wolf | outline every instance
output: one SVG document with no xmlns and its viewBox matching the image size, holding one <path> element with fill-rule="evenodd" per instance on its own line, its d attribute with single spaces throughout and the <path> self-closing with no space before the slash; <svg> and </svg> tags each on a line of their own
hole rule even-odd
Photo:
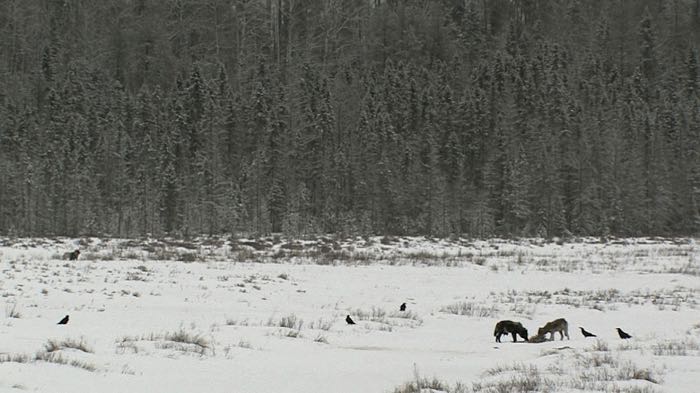
<svg viewBox="0 0 700 393">
<path fill-rule="evenodd" d="M 547 333 L 550 333 L 550 341 L 554 340 L 554 333 L 559 332 L 561 336 L 562 341 L 565 335 L 569 340 L 568 327 L 568 322 L 564 318 L 560 318 L 553 321 L 547 323 L 544 327 L 539 327 L 537 336 L 545 337 Z"/>
<path fill-rule="evenodd" d="M 80 253 L 80 251 L 76 249 L 76 250 L 72 252 L 68 252 L 63 254 L 63 259 L 72 260 L 77 260 Z"/>
<path fill-rule="evenodd" d="M 512 334 L 513 342 L 517 341 L 517 335 L 520 335 L 526 342 L 528 339 L 528 334 L 527 329 L 523 327 L 521 323 L 508 320 L 504 320 L 497 323 L 494 331 L 495 341 L 501 343 L 500 339 L 502 335 Z"/>
</svg>

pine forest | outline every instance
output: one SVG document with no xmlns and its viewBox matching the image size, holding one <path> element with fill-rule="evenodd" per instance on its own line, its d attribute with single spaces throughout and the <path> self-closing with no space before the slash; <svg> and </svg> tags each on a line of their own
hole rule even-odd
<svg viewBox="0 0 700 393">
<path fill-rule="evenodd" d="M 0 234 L 22 236 L 185 236 L 239 233 L 305 236 L 310 234 L 465 236 L 660 236 L 697 235 L 700 230 L 700 0 L 18 0 L 0 0 Z"/>
</svg>

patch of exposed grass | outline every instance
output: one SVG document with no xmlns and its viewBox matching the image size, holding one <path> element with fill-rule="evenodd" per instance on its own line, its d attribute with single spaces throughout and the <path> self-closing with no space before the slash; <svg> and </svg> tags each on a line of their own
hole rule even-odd
<svg viewBox="0 0 700 393">
<path fill-rule="evenodd" d="M 661 374 L 653 368 L 641 367 L 630 361 L 622 360 L 607 349 L 602 351 L 589 349 L 582 351 L 570 348 L 566 352 L 548 352 L 543 355 L 555 355 L 541 361 L 550 363 L 546 366 L 540 365 L 541 369 L 530 364 L 516 363 L 509 365 L 502 365 L 486 370 L 482 379 L 474 383 L 472 387 L 473 392 L 495 393 L 516 392 L 553 392 L 574 390 L 581 391 L 621 392 L 627 393 L 633 392 L 656 393 L 658 390 L 652 386 L 660 383 Z M 642 386 L 641 390 L 627 389 L 632 386 Z M 629 383 L 639 381 L 647 386 Z M 596 343 L 597 348 L 603 347 L 603 344 Z"/>
<path fill-rule="evenodd" d="M 139 347 L 137 346 L 135 341 L 132 341 L 127 338 L 122 338 L 121 340 L 117 340 L 116 344 L 116 348 L 115 352 L 118 354 L 132 353 L 134 354 L 139 353 Z"/>
<path fill-rule="evenodd" d="M 621 386 L 614 385 L 606 391 L 612 393 L 659 393 L 658 389 L 652 386 Z"/>
<path fill-rule="evenodd" d="M 652 351 L 654 355 L 661 356 L 700 356 L 700 343 L 694 339 L 690 338 L 686 338 L 681 340 L 669 340 L 652 345 Z"/>
<path fill-rule="evenodd" d="M 268 326 L 278 326 L 284 328 L 299 330 L 303 327 L 303 319 L 298 318 L 295 314 L 291 314 L 284 317 L 277 321 L 270 319 L 268 322 Z"/>
<path fill-rule="evenodd" d="M 164 261 L 170 260 L 172 261 L 189 262 L 187 263 L 194 262 L 200 259 L 199 254 L 195 252 L 176 250 L 178 249 L 158 248 L 151 256 L 152 259 Z"/>
<path fill-rule="evenodd" d="M 127 275 L 125 279 L 128 281 L 141 281 L 145 282 L 147 281 L 146 277 L 143 276 L 141 272 L 127 272 Z"/>
<path fill-rule="evenodd" d="M 422 322 L 422 320 L 418 315 L 417 313 L 410 311 L 400 311 L 396 312 L 389 313 L 389 317 L 392 318 L 408 319 L 420 322 Z"/>
<path fill-rule="evenodd" d="M 601 352 L 606 352 L 610 350 L 609 346 L 608 346 L 607 342 L 603 341 L 604 340 L 597 339 L 594 344 L 591 348 L 591 350 Z"/>
<path fill-rule="evenodd" d="M 628 341 L 624 341 L 615 348 L 619 351 L 638 351 L 643 352 L 644 348 L 637 342 Z"/>
<path fill-rule="evenodd" d="M 531 306 L 539 304 L 556 305 L 565 305 L 577 308 L 588 308 L 601 311 L 614 310 L 621 304 L 632 305 L 643 305 L 652 304 L 661 310 L 668 308 L 677 311 L 684 306 L 694 309 L 698 308 L 698 303 L 696 290 L 683 287 L 653 291 L 645 290 L 636 290 L 624 293 L 615 288 L 599 290 L 588 290 L 578 291 L 565 288 L 554 291 L 509 291 L 496 294 L 492 292 L 489 296 L 495 303 L 526 304 Z"/>
<path fill-rule="evenodd" d="M 386 322 L 387 313 L 384 309 L 377 307 L 373 307 L 368 311 L 360 309 L 353 310 L 352 313 L 356 320 L 367 320 L 375 322 Z"/>
<path fill-rule="evenodd" d="M 32 357 L 28 355 L 24 354 L 0 354 L 0 363 L 12 362 L 15 363 L 27 363 L 31 361 L 32 361 Z"/>
<path fill-rule="evenodd" d="M 300 330 L 292 329 L 286 329 L 284 330 L 280 330 L 279 333 L 280 336 L 290 338 L 303 338 L 303 336 Z"/>
<path fill-rule="evenodd" d="M 482 392 L 486 393 L 525 392 L 553 392 L 555 387 L 555 382 L 543 376 L 537 367 L 533 366 L 529 366 L 522 369 L 512 370 L 516 373 L 507 373 L 509 377 L 494 378 L 487 380 L 472 383 L 472 392 L 477 393 Z"/>
<path fill-rule="evenodd" d="M 449 392 L 449 386 L 445 383 L 441 381 L 436 378 L 430 379 L 426 378 L 422 378 L 416 381 L 411 381 L 404 384 L 394 389 L 393 393 L 416 393 L 431 392 L 435 391 L 440 392 Z"/>
<path fill-rule="evenodd" d="M 5 314 L 7 318 L 14 318 L 18 319 L 21 318 L 21 314 L 19 310 L 16 302 L 11 302 L 13 303 L 7 303 L 5 309 Z"/>
<path fill-rule="evenodd" d="M 249 323 L 248 319 L 241 320 L 233 319 L 227 319 L 225 323 L 226 325 L 231 326 L 249 326 L 250 323 Z"/>
<path fill-rule="evenodd" d="M 326 336 L 322 335 L 318 335 L 314 340 L 314 342 L 318 342 L 320 343 L 327 344 L 329 343 Z"/>
<path fill-rule="evenodd" d="M 251 341 L 241 340 L 239 340 L 238 344 L 237 345 L 238 347 L 246 349 L 253 349 L 253 345 L 249 342 Z"/>
<path fill-rule="evenodd" d="M 487 376 L 493 376 L 501 374 L 508 372 L 512 372 L 535 373 L 539 371 L 535 366 L 529 365 L 522 363 L 518 362 L 507 365 L 498 365 L 494 367 L 487 369 L 483 374 Z"/>
<path fill-rule="evenodd" d="M 47 342 L 44 346 L 45 351 L 49 353 L 59 351 L 65 349 L 73 349 L 81 351 L 87 353 L 93 353 L 94 351 L 86 344 L 82 338 L 80 340 L 70 339 L 66 339 L 61 341 L 52 339 Z"/>
<path fill-rule="evenodd" d="M 357 309 L 351 310 L 349 314 L 357 321 L 369 321 L 379 324 L 374 326 L 367 325 L 365 327 L 371 330 L 392 331 L 394 327 L 409 327 L 413 328 L 422 324 L 422 319 L 415 313 L 409 311 L 405 312 L 395 312 L 389 313 L 383 308 L 373 306 L 370 310 Z"/>
<path fill-rule="evenodd" d="M 333 324 L 333 320 L 325 319 L 321 318 L 316 321 L 311 323 L 309 326 L 310 329 L 317 329 L 321 330 L 328 331 L 330 330 Z"/>
<path fill-rule="evenodd" d="M 164 339 L 169 341 L 181 343 L 190 344 L 196 346 L 204 351 L 210 348 L 210 344 L 208 340 L 202 336 L 198 334 L 188 332 L 183 329 L 181 329 L 175 332 L 167 333 L 164 335 Z"/>
<path fill-rule="evenodd" d="M 656 372 L 648 368 L 643 368 L 631 362 L 624 362 L 617 372 L 617 379 L 622 381 L 629 380 L 642 380 L 650 382 L 656 384 L 660 383 L 660 379 L 656 374 Z"/>
<path fill-rule="evenodd" d="M 413 380 L 405 383 L 395 388 L 393 393 L 425 393 L 429 392 L 460 393 L 466 393 L 469 391 L 465 385 L 458 382 L 455 386 L 451 386 L 435 377 L 429 378 L 421 377 L 418 372 L 417 368 L 414 368 L 414 376 Z"/>
<path fill-rule="evenodd" d="M 440 310 L 441 312 L 467 316 L 484 318 L 491 317 L 496 317 L 498 314 L 498 310 L 495 305 L 487 306 L 482 304 L 478 304 L 474 302 L 461 301 L 449 305 L 443 306 Z"/>
<path fill-rule="evenodd" d="M 10 362 L 19 363 L 45 362 L 64 365 L 68 365 L 86 370 L 92 372 L 96 370 L 96 366 L 90 363 L 85 362 L 73 359 L 69 359 L 62 356 L 61 354 L 45 352 L 38 352 L 33 356 L 22 354 L 0 354 L 0 363 Z"/>
<path fill-rule="evenodd" d="M 592 353 L 585 356 L 580 356 L 577 360 L 578 365 L 585 369 L 588 368 L 598 368 L 603 366 L 618 367 L 619 363 L 617 358 L 613 357 L 609 352 L 604 352 L 602 353 Z"/>
<path fill-rule="evenodd" d="M 64 358 L 61 354 L 48 353 L 44 352 L 40 352 L 36 354 L 35 359 L 37 361 L 43 361 L 56 364 L 68 365 L 86 370 L 92 372 L 96 370 L 96 368 L 93 364 L 73 359 Z"/>
<path fill-rule="evenodd" d="M 135 343 L 141 341 L 150 341 L 155 343 L 155 347 L 161 349 L 174 349 L 182 352 L 200 354 L 198 355 L 214 354 L 214 348 L 206 338 L 200 334 L 188 332 L 183 329 L 177 331 L 160 334 L 152 333 L 148 335 L 136 336 L 127 336 L 123 337 L 117 341 L 117 353 L 123 353 L 127 351 L 131 351 L 135 353 L 139 352 L 138 348 Z"/>
</svg>

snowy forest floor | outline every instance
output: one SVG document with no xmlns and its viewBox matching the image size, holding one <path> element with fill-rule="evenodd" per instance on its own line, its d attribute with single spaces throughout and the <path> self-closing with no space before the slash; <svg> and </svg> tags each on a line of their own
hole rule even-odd
<svg viewBox="0 0 700 393">
<path fill-rule="evenodd" d="M 310 240 L 204 238 L 187 241 L 167 239 L 30 239 L 0 238 L 0 392 L 38 391 L 43 392 L 408 392 L 432 391 L 471 392 L 539 391 L 544 392 L 696 392 L 700 382 L 700 253 L 695 239 L 579 239 L 569 242 L 549 242 L 539 239 L 507 240 L 435 240 L 423 238 L 371 238 L 337 239 L 328 237 Z M 532 336 L 545 322 L 562 317 L 568 320 L 570 340 L 540 343 L 512 343 L 510 336 L 495 344 L 493 327 L 500 319 L 520 320 Z M 78 261 L 61 260 L 62 254 L 80 248 Z M 634 336 L 622 341 L 615 330 L 618 326 Z M 580 327 L 597 334 L 598 338 L 583 338 Z M 71 315 L 68 325 L 55 324 L 66 315 Z M 350 314 L 357 324 L 348 326 L 343 319 Z M 408 303 L 405 313 L 398 310 L 402 302 Z"/>
</svg>

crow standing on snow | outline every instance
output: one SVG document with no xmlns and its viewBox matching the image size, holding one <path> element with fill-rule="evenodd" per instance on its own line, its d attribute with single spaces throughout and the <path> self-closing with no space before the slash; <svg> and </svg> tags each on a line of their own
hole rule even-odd
<svg viewBox="0 0 700 393">
<path fill-rule="evenodd" d="M 402 311 L 402 312 L 406 310 L 406 304 L 405 302 L 401 304 L 400 307 L 400 311 Z"/>
<path fill-rule="evenodd" d="M 350 325 L 354 325 L 355 323 L 350 316 L 351 315 L 347 315 L 345 321 Z"/>
<path fill-rule="evenodd" d="M 66 315 L 62 320 L 57 323 L 60 325 L 66 325 L 68 323 L 69 319 L 69 315 Z"/>
<path fill-rule="evenodd" d="M 582 327 L 580 327 L 580 329 L 584 337 L 597 337 L 596 335 L 587 331 Z"/>
<path fill-rule="evenodd" d="M 621 339 L 628 339 L 632 337 L 632 336 L 625 332 L 621 329 L 620 328 L 616 328 L 619 335 Z"/>
</svg>

